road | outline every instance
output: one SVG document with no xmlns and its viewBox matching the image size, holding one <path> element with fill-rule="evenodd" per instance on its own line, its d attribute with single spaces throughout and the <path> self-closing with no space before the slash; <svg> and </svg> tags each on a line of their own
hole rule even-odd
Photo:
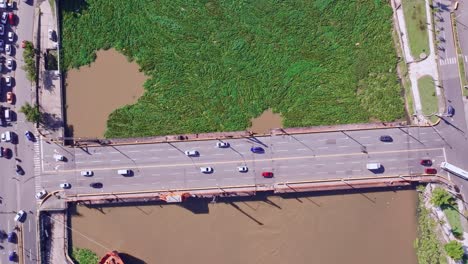
<svg viewBox="0 0 468 264">
<path fill-rule="evenodd" d="M 156 190 L 259 184 L 267 185 L 279 182 L 288 182 L 309 180 L 407 174 L 424 172 L 424 167 L 419 164 L 420 159 L 432 159 L 436 165 L 445 160 L 444 148 L 445 142 L 434 129 L 413 127 L 381 130 L 368 130 L 265 137 L 237 139 L 230 139 L 230 148 L 216 148 L 216 141 L 205 141 L 101 147 L 84 149 L 63 147 L 55 144 L 42 143 L 42 173 L 40 177 L 41 187 L 50 192 L 60 189 L 58 184 L 68 182 L 73 187 L 65 192 L 71 195 L 81 193 Z M 376 174 L 366 169 L 366 163 L 378 162 L 383 165 L 385 171 Z M 117 169 L 130 169 L 135 173 L 127 178 L 117 174 Z M 250 152 L 251 146 L 262 146 L 266 153 L 258 154 Z M 187 150 L 196 150 L 201 154 L 197 157 L 188 157 L 183 152 Z M 379 140 L 380 135 L 391 135 L 394 141 L 386 143 Z M 200 168 L 205 166 L 213 167 L 213 173 L 206 174 L 200 173 Z M 80 171 L 92 170 L 95 174 L 91 177 L 80 176 Z M 270 171 L 274 173 L 274 177 L 270 179 L 260 176 L 263 171 Z M 237 166 L 247 166 L 250 170 L 246 173 L 237 172 Z M 94 182 L 103 183 L 102 189 L 94 189 L 89 185 Z M 67 162 L 54 160 L 54 154 L 64 155 Z M 363 145 L 367 148 L 367 153 L 362 152 Z"/>
<path fill-rule="evenodd" d="M 28 214 L 26 220 L 22 226 L 24 241 L 24 253 L 25 263 L 37 263 L 36 259 L 37 255 L 36 228 L 35 213 L 36 215 L 36 202 L 34 197 L 35 189 L 35 181 L 27 177 L 19 178 L 15 172 L 15 158 L 22 160 L 21 165 L 30 176 L 33 169 L 33 162 L 34 158 L 33 143 L 25 141 L 22 135 L 24 131 L 34 129 L 30 124 L 26 123 L 22 114 L 16 114 L 16 122 L 12 122 L 10 126 L 0 128 L 0 133 L 9 130 L 20 136 L 15 144 L 5 143 L 0 144 L 13 150 L 13 155 L 11 159 L 0 159 L 0 165 L 2 168 L 2 177 L 4 180 L 0 186 L 2 215 L 0 217 L 0 225 L 4 231 L 8 232 L 13 231 L 15 224 L 13 218 L 16 212 L 20 210 L 25 210 Z M 34 7 L 29 3 L 19 1 L 15 3 L 14 13 L 16 13 L 16 26 L 11 27 L 7 26 L 8 31 L 12 30 L 16 33 L 15 44 L 11 58 L 16 59 L 16 66 L 12 71 L 8 71 L 5 66 L 2 75 L 10 75 L 14 77 L 15 81 L 12 89 L 16 95 L 16 103 L 10 107 L 14 112 L 18 113 L 18 109 L 26 102 L 30 102 L 34 95 L 31 84 L 26 78 L 26 74 L 22 69 L 24 63 L 23 61 L 22 50 L 17 44 L 24 40 L 32 41 L 33 29 L 33 17 Z M 8 263 L 8 252 L 15 250 L 22 252 L 21 248 L 17 248 L 18 245 L 4 241 L 2 245 L 5 249 L 1 251 L 0 258 L 0 262 L 4 263 Z M 2 106 L 8 106 L 4 102 Z"/>
</svg>

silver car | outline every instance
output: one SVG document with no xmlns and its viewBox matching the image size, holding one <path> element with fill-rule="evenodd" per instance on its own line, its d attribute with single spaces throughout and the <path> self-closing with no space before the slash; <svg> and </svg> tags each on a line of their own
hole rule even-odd
<svg viewBox="0 0 468 264">
<path fill-rule="evenodd" d="M 93 171 L 81 171 L 81 176 L 93 176 Z"/>
<path fill-rule="evenodd" d="M 5 46 L 5 50 L 7 55 L 11 55 L 12 51 L 12 49 L 11 44 L 6 44 Z"/>
<path fill-rule="evenodd" d="M 47 195 L 47 191 L 46 190 L 42 190 L 36 194 L 36 199 L 42 199 Z"/>
</svg>

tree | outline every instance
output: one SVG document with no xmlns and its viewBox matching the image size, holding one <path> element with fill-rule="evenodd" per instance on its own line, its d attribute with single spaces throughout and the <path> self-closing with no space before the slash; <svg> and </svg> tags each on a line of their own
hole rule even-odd
<svg viewBox="0 0 468 264">
<path fill-rule="evenodd" d="M 440 187 L 438 187 L 434 189 L 432 193 L 431 203 L 436 206 L 438 207 L 442 207 L 449 206 L 453 205 L 455 200 L 453 196 L 444 189 Z"/>
<path fill-rule="evenodd" d="M 459 242 L 455 240 L 453 240 L 446 244 L 445 244 L 444 248 L 447 253 L 453 260 L 457 261 L 462 260 L 462 259 L 464 255 L 463 245 Z"/>
<path fill-rule="evenodd" d="M 19 111 L 24 114 L 25 114 L 26 118 L 27 121 L 36 123 L 41 122 L 42 118 L 41 114 L 37 105 L 32 106 L 28 103 L 27 103 L 22 106 L 21 107 Z"/>
<path fill-rule="evenodd" d="M 82 264 L 94 264 L 99 262 L 99 259 L 97 255 L 92 251 L 88 249 L 82 248 L 84 249 L 78 248 L 73 248 L 72 256 L 74 260 L 76 260 L 77 263 Z"/>
</svg>

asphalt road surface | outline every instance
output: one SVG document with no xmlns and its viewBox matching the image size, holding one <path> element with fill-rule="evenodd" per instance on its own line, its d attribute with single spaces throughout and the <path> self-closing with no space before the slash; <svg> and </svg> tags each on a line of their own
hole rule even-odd
<svg viewBox="0 0 468 264">
<path fill-rule="evenodd" d="M 204 141 L 134 145 L 80 149 L 67 148 L 54 144 L 41 143 L 42 155 L 42 173 L 40 177 L 41 187 L 48 191 L 58 190 L 61 183 L 70 183 L 73 188 L 66 190 L 67 194 L 106 192 L 135 191 L 244 185 L 259 184 L 266 185 L 283 182 L 339 178 L 344 178 L 423 173 L 424 167 L 419 164 L 420 159 L 432 159 L 436 167 L 445 160 L 444 147 L 445 142 L 433 128 L 410 128 L 323 133 L 238 139 L 230 139 L 230 148 L 218 148 L 215 141 Z M 379 173 L 374 173 L 366 169 L 366 163 L 380 162 L 385 170 Z M 134 175 L 124 177 L 116 172 L 120 169 L 131 169 Z M 184 154 L 185 150 L 196 150 L 201 154 L 197 157 L 189 157 Z M 250 151 L 252 146 L 259 146 L 265 149 L 265 153 L 257 154 Z M 386 143 L 379 140 L 380 135 L 391 135 L 394 141 Z M 200 167 L 213 167 L 213 173 L 205 174 L 200 171 Z M 275 173 L 273 178 L 262 178 L 261 173 L 266 171 Z M 94 175 L 90 177 L 81 176 L 81 171 L 92 170 Z M 57 154 L 64 155 L 67 161 L 56 161 L 53 156 Z M 103 183 L 103 188 L 95 189 L 89 185 L 94 182 Z M 249 170 L 245 173 L 238 172 L 237 166 L 247 166 Z M 364 146 L 368 153 L 362 152 Z"/>
<path fill-rule="evenodd" d="M 21 246 L 15 243 L 9 243 L 4 240 L 1 244 L 4 248 L 0 253 L 0 263 L 8 263 L 8 253 L 13 250 L 17 250 L 18 254 L 24 253 L 25 263 L 37 263 L 37 257 L 36 224 L 35 217 L 37 204 L 34 197 L 35 189 L 35 182 L 30 178 L 34 169 L 33 164 L 34 157 L 33 144 L 25 140 L 23 134 L 25 130 L 33 130 L 31 124 L 25 123 L 24 115 L 18 113 L 19 108 L 26 102 L 30 102 L 34 95 L 31 84 L 26 77 L 26 73 L 21 69 L 24 65 L 22 51 L 19 44 L 24 40 L 32 41 L 33 27 L 33 15 L 34 9 L 30 2 L 27 4 L 22 1 L 16 1 L 13 11 L 16 15 L 16 26 L 11 27 L 7 26 L 5 31 L 15 31 L 15 36 L 12 56 L 2 55 L 8 58 L 13 58 L 16 62 L 13 71 L 8 71 L 5 66 L 2 73 L 3 76 L 10 75 L 15 79 L 12 89 L 16 95 L 16 99 L 13 106 L 9 106 L 5 103 L 5 94 L 1 95 L 2 100 L 2 105 L 10 107 L 16 114 L 13 116 L 14 121 L 8 127 L 0 127 L 0 132 L 12 131 L 18 136 L 16 144 L 6 143 L 1 143 L 0 145 L 11 149 L 13 154 L 11 159 L 0 159 L 2 182 L 0 185 L 0 226 L 3 231 L 8 232 L 13 231 L 16 224 L 13 219 L 17 211 L 22 210 L 27 211 L 27 216 L 25 222 L 18 225 L 22 226 L 24 241 L 24 252 Z M 16 163 L 20 164 L 27 173 L 26 177 L 20 177 L 16 175 L 15 170 Z M 14 159 L 18 158 L 21 162 Z"/>
</svg>

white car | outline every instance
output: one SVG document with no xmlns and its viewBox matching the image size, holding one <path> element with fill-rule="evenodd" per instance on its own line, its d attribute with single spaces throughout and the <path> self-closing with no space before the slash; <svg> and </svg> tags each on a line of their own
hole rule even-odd
<svg viewBox="0 0 468 264">
<path fill-rule="evenodd" d="M 11 87 L 12 83 L 12 77 L 10 76 L 6 76 L 5 81 L 7 86 L 10 87 Z"/>
<path fill-rule="evenodd" d="M 81 176 L 93 176 L 93 171 L 81 171 Z"/>
<path fill-rule="evenodd" d="M 8 41 L 13 42 L 14 40 L 14 32 L 10 31 L 11 32 L 8 32 L 7 38 L 8 36 Z"/>
<path fill-rule="evenodd" d="M 54 39 L 54 30 L 53 29 L 49 29 L 48 32 L 48 38 L 53 41 Z"/>
<path fill-rule="evenodd" d="M 69 183 L 63 183 L 59 185 L 62 189 L 70 189 L 71 188 L 71 184 Z"/>
<path fill-rule="evenodd" d="M 216 145 L 218 148 L 228 148 L 230 146 L 228 142 L 217 142 Z"/>
<path fill-rule="evenodd" d="M 57 161 L 64 161 L 65 157 L 63 155 L 55 154 L 53 156 L 56 162 Z"/>
<path fill-rule="evenodd" d="M 42 199 L 47 195 L 47 191 L 46 190 L 42 190 L 35 195 L 36 197 L 36 199 Z"/>
<path fill-rule="evenodd" d="M 0 24 L 0 35 L 2 35 L 3 37 L 4 33 L 4 25 L 2 24 Z"/>
<path fill-rule="evenodd" d="M 5 50 L 7 55 L 11 55 L 12 49 L 11 45 L 10 44 L 6 44 L 5 46 Z"/>
<path fill-rule="evenodd" d="M 2 14 L 2 15 L 0 19 L 0 21 L 2 24 L 6 24 L 7 22 L 7 18 L 8 14 L 9 13 L 5 12 L 3 13 Z M 4 8 L 6 7 L 2 7 L 2 2 L 4 3 L 3 5 L 5 5 L 5 1 L 4 0 L 0 0 L 0 8 Z"/>
<path fill-rule="evenodd" d="M 238 169 L 239 172 L 243 173 L 248 172 L 248 167 L 246 166 L 239 166 Z"/>
<path fill-rule="evenodd" d="M 200 167 L 200 171 L 203 173 L 211 173 L 213 172 L 213 168 L 211 167 Z"/>
<path fill-rule="evenodd" d="M 199 152 L 195 150 L 187 150 L 186 152 L 185 150 L 185 155 L 190 157 L 191 156 L 199 156 Z"/>
<path fill-rule="evenodd" d="M 8 59 L 6 62 L 6 66 L 9 70 L 13 70 L 14 66 L 14 60 L 12 59 Z M 1 67 L 0 70 L 1 72 Z"/>
<path fill-rule="evenodd" d="M 14 221 L 19 222 L 23 222 L 26 215 L 26 212 L 22 210 L 21 210 L 15 215 L 14 220 Z"/>
</svg>

